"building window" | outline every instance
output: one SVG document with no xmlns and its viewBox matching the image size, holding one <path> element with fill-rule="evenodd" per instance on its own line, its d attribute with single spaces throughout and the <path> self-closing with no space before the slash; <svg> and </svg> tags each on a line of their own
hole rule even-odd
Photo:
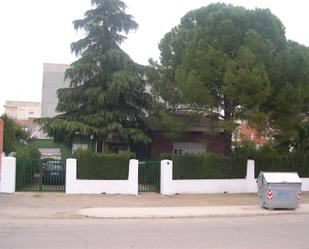
<svg viewBox="0 0 309 249">
<path fill-rule="evenodd" d="M 60 160 L 61 158 L 61 149 L 59 148 L 39 148 L 40 154 L 41 152 L 41 157 L 44 158 L 54 158 L 52 159 Z"/>
<path fill-rule="evenodd" d="M 173 148 L 174 154 L 180 155 L 187 154 L 194 154 L 203 153 L 207 152 L 207 148 L 206 144 L 202 143 L 194 142 L 174 142 L 173 144 Z"/>
<path fill-rule="evenodd" d="M 111 145 L 110 147 L 110 151 L 113 153 L 119 153 L 121 151 L 126 151 L 128 150 L 128 146 L 126 145 Z"/>
<path fill-rule="evenodd" d="M 76 152 L 78 150 L 87 150 L 88 148 L 88 144 L 72 144 L 72 153 Z"/>
</svg>

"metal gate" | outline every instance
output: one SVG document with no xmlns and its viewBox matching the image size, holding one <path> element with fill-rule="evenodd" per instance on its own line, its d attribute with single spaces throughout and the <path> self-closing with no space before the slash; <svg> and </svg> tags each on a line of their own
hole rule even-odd
<svg viewBox="0 0 309 249">
<path fill-rule="evenodd" d="M 36 160 L 22 159 L 18 158 L 16 164 L 16 191 L 46 191 L 65 192 L 65 163 L 59 160 L 49 159 Z"/>
<path fill-rule="evenodd" d="M 160 161 L 139 161 L 138 176 L 138 188 L 139 192 L 160 192 Z"/>
</svg>

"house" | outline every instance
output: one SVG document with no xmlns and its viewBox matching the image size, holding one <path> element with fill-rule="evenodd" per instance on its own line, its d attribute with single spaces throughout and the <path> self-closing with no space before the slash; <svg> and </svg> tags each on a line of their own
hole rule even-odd
<svg viewBox="0 0 309 249">
<path fill-rule="evenodd" d="M 203 124 L 194 127 L 183 135 L 176 138 L 166 137 L 163 131 L 154 131 L 152 135 L 153 140 L 152 144 L 147 146 L 137 145 L 133 148 L 136 152 L 138 157 L 156 157 L 162 153 L 175 153 L 179 154 L 208 152 L 219 153 L 224 153 L 224 143 L 223 130 L 216 130 L 216 132 L 209 132 L 209 127 Z M 64 78 L 65 71 L 70 65 L 62 64 L 58 64 L 44 63 L 43 72 L 42 103 L 42 117 L 52 117 L 57 115 L 56 108 L 58 100 L 57 95 L 57 89 L 69 87 L 70 82 Z M 117 152 L 129 149 L 129 145 L 124 143 L 111 134 L 105 141 L 103 146 L 103 150 L 114 152 Z M 70 149 L 72 153 L 77 149 L 84 149 L 89 148 L 96 150 L 96 144 L 89 138 L 77 136 Z M 51 148 L 47 149 L 50 153 Z"/>
<path fill-rule="evenodd" d="M 251 126 L 246 122 L 241 122 L 239 126 L 239 130 L 237 136 L 234 137 L 234 142 L 240 144 L 246 141 L 250 141 L 254 143 L 258 147 L 264 145 L 268 143 L 268 140 L 259 133 L 258 130 Z"/>
<path fill-rule="evenodd" d="M 151 156 L 157 156 L 163 153 L 186 154 L 207 153 L 205 152 L 224 154 L 224 129 L 219 127 L 215 127 L 212 125 L 210 125 L 210 120 L 206 118 L 195 121 L 190 120 L 190 126 L 186 130 L 177 136 L 170 137 L 163 131 L 155 131 L 153 134 L 153 140 L 151 148 Z"/>
<path fill-rule="evenodd" d="M 203 153 L 207 152 L 224 154 L 224 138 L 223 133 L 220 133 L 213 135 L 206 134 L 202 131 L 192 131 L 179 138 L 175 139 L 168 138 L 163 136 L 160 132 L 156 132 L 154 136 L 151 148 L 151 156 L 157 156 L 163 153 L 185 154 Z"/>
</svg>

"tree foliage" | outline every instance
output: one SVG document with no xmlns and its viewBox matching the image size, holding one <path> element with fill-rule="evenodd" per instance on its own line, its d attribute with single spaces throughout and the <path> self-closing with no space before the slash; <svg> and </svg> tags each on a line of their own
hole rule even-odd
<svg viewBox="0 0 309 249">
<path fill-rule="evenodd" d="M 297 125 L 295 130 L 293 134 L 293 136 L 287 136 L 284 134 L 280 134 L 276 135 L 276 143 L 274 146 L 278 151 L 284 154 L 288 153 L 291 151 L 303 153 L 308 153 L 309 151 L 309 121 L 302 121 Z"/>
<path fill-rule="evenodd" d="M 85 32 L 85 37 L 71 44 L 72 51 L 81 58 L 73 62 L 66 72 L 66 76 L 71 82 L 70 88 L 59 90 L 57 111 L 62 113 L 53 118 L 39 120 L 43 126 L 43 130 L 59 141 L 70 142 L 76 134 L 92 137 L 99 142 L 111 135 L 115 136 L 123 141 L 133 143 L 146 143 L 150 141 L 147 132 L 147 126 L 144 121 L 145 111 L 149 105 L 150 95 L 145 92 L 145 85 L 144 68 L 133 62 L 130 58 L 119 46 L 124 40 L 129 31 L 137 28 L 138 24 L 134 21 L 132 16 L 125 13 L 126 4 L 119 0 L 91 0 L 94 8 L 86 12 L 84 18 L 73 22 L 74 28 Z"/>
<path fill-rule="evenodd" d="M 6 155 L 10 154 L 11 152 L 15 152 L 19 149 L 18 148 L 26 144 L 30 141 L 30 134 L 24 130 L 11 118 L 5 114 L 1 116 L 1 118 L 4 123 L 3 146 L 3 150 Z"/>
<path fill-rule="evenodd" d="M 308 114 L 309 102 L 309 48 L 292 41 L 288 41 L 286 49 L 275 58 L 270 72 L 272 83 L 272 97 L 265 106 L 265 108 L 271 110 L 271 117 L 272 127 L 282 132 L 282 135 L 286 135 L 288 137 L 292 137 L 296 135 L 299 124 L 302 122 L 304 115 Z"/>
<path fill-rule="evenodd" d="M 268 10 L 260 9 L 251 10 L 224 4 L 212 4 L 206 7 L 191 11 L 182 18 L 180 24 L 165 35 L 159 45 L 161 53 L 160 62 L 151 62 L 156 73 L 153 77 L 153 86 L 157 94 L 164 99 L 166 106 L 174 105 L 179 106 L 185 105 L 192 110 L 198 110 L 206 115 L 217 116 L 217 121 L 225 128 L 227 147 L 231 145 L 231 132 L 235 129 L 237 120 L 246 120 L 259 129 L 270 127 L 278 132 L 287 133 L 295 128 L 301 113 L 307 111 L 309 78 L 308 70 L 309 52 L 308 48 L 287 40 L 285 36 L 285 29 L 281 21 Z"/>
</svg>

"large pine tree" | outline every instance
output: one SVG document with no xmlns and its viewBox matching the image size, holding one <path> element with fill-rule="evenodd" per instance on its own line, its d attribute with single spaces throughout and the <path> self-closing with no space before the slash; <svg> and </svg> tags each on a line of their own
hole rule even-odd
<svg viewBox="0 0 309 249">
<path fill-rule="evenodd" d="M 66 77 L 71 81 L 70 88 L 59 90 L 57 111 L 62 113 L 52 118 L 45 118 L 40 120 L 43 130 L 58 141 L 70 143 L 76 134 L 94 138 L 100 146 L 106 138 L 112 136 L 121 141 L 132 144 L 139 143 L 148 143 L 151 139 L 146 135 L 147 128 L 144 122 L 144 115 L 150 101 L 150 95 L 145 92 L 145 84 L 143 67 L 133 62 L 130 58 L 119 46 L 125 39 L 129 31 L 137 28 L 138 24 L 134 21 L 132 16 L 125 13 L 126 6 L 121 0 L 92 0 L 93 9 L 86 11 L 84 19 L 73 21 L 74 29 L 85 31 L 85 37 L 71 44 L 72 51 L 79 57 L 66 72 Z"/>
<path fill-rule="evenodd" d="M 181 20 L 181 23 L 166 34 L 159 44 L 161 55 L 159 63 L 153 62 L 154 71 L 158 74 L 154 74 L 153 87 L 160 97 L 164 99 L 167 107 L 174 106 L 196 112 L 202 117 L 206 116 L 216 120 L 219 126 L 224 127 L 225 143 L 225 151 L 226 155 L 231 152 L 232 133 L 238 125 L 238 120 L 247 120 L 252 125 L 260 129 L 266 128 L 275 133 L 287 134 L 293 131 L 302 118 L 302 114 L 308 112 L 308 80 L 308 48 L 293 42 L 288 42 L 285 36 L 285 29 L 281 21 L 268 10 L 258 9 L 252 10 L 219 3 L 188 12 Z"/>
</svg>

